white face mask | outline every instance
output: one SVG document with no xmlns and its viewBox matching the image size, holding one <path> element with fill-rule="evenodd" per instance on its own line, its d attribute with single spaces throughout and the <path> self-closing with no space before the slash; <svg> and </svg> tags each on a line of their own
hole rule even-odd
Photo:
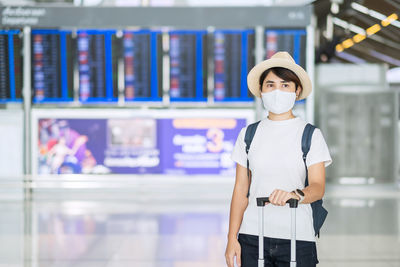
<svg viewBox="0 0 400 267">
<path fill-rule="evenodd" d="M 285 92 L 278 89 L 276 89 L 271 92 L 263 93 L 261 93 L 262 100 L 264 108 L 269 111 L 276 114 L 281 114 L 287 112 L 293 108 L 295 103 L 296 97 L 296 93 L 294 92 Z"/>
</svg>

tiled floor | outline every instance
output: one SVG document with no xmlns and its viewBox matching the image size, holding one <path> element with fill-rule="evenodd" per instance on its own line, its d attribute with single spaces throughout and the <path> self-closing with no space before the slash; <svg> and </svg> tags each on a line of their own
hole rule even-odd
<svg viewBox="0 0 400 267">
<path fill-rule="evenodd" d="M 92 199 L 81 192 L 83 197 L 47 198 L 45 193 L 31 201 L 0 201 L 0 266 L 59 267 L 70 266 L 81 267 L 190 267 L 225 267 L 224 254 L 229 211 L 229 199 L 195 198 L 186 201 L 180 197 L 167 199 L 135 198 L 120 199 L 117 192 L 107 192 L 108 197 Z M 329 218 L 318 241 L 319 267 L 359 267 L 400 266 L 400 191 L 389 187 L 371 186 L 363 191 L 334 186 L 327 193 L 325 204 L 329 211 Z M 373 190 L 372 197 L 368 190 Z M 116 194 L 113 201 L 112 194 Z"/>
</svg>

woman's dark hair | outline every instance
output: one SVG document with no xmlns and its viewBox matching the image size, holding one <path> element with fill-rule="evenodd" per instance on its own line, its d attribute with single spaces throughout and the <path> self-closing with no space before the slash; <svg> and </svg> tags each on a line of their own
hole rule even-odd
<svg viewBox="0 0 400 267">
<path fill-rule="evenodd" d="M 259 83 L 260 85 L 260 90 L 262 89 L 262 85 L 266 77 L 271 71 L 276 75 L 285 81 L 290 82 L 294 82 L 297 90 L 298 87 L 301 87 L 301 82 L 297 75 L 292 71 L 286 68 L 280 67 L 274 67 L 266 70 L 260 75 Z"/>
</svg>

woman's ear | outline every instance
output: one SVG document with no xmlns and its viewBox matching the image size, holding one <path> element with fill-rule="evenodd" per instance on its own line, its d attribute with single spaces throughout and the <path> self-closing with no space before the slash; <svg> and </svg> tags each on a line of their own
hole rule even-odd
<svg viewBox="0 0 400 267">
<path fill-rule="evenodd" d="M 295 92 L 296 94 L 296 99 L 298 99 L 301 94 L 302 90 L 302 87 L 300 86 L 298 86 Z"/>
</svg>

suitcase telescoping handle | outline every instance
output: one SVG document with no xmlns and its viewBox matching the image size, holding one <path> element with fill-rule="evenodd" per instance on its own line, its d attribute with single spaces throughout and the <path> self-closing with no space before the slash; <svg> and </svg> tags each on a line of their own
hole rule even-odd
<svg viewBox="0 0 400 267">
<path fill-rule="evenodd" d="M 259 221 L 259 254 L 258 267 L 264 267 L 264 210 L 265 203 L 269 203 L 269 197 L 262 197 L 255 199 L 257 200 L 257 204 L 259 211 L 258 215 Z M 296 267 L 296 209 L 298 206 L 298 199 L 290 199 L 285 203 L 288 203 L 291 209 L 291 258 L 290 267 Z"/>
<path fill-rule="evenodd" d="M 258 207 L 263 206 L 265 206 L 266 203 L 269 203 L 269 197 L 260 197 L 258 198 L 257 199 L 257 205 Z M 290 199 L 285 203 L 289 204 L 290 208 L 297 208 L 298 206 L 298 200 L 296 199 Z"/>
</svg>

